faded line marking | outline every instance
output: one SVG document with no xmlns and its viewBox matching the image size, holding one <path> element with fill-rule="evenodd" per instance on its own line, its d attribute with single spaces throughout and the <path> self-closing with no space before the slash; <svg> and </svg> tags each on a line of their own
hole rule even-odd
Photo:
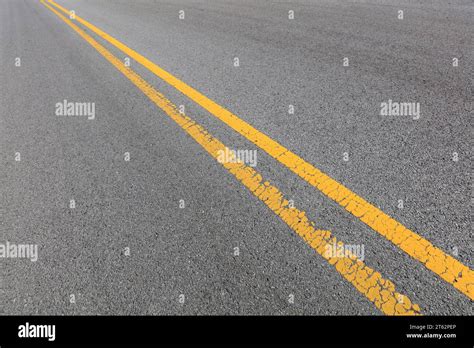
<svg viewBox="0 0 474 348">
<path fill-rule="evenodd" d="M 325 195 L 340 205 L 353 215 L 426 267 L 467 296 L 474 301 L 474 272 L 465 265 L 436 247 L 432 243 L 410 230 L 394 219 L 315 167 L 241 119 L 144 57 L 93 25 L 76 15 L 77 21 L 144 66 L 164 81 L 171 85 L 247 139 L 259 147 Z M 66 14 L 70 11 L 51 0 L 47 0 Z"/>
<path fill-rule="evenodd" d="M 373 303 L 379 310 L 388 315 L 417 315 L 421 313 L 418 304 L 413 304 L 408 297 L 396 292 L 394 283 L 383 278 L 380 273 L 367 266 L 353 255 L 345 257 L 334 257 L 325 254 L 326 246 L 336 243 L 343 246 L 329 231 L 316 230 L 306 216 L 304 211 L 289 207 L 289 201 L 285 199 L 279 189 L 264 180 L 260 174 L 252 168 L 242 163 L 226 163 L 221 164 L 258 198 L 263 202 L 319 254 L 335 267 L 336 271 L 352 284 Z M 213 157 L 217 160 L 220 152 L 226 148 L 224 144 L 210 134 L 201 126 L 187 116 L 181 114 L 175 105 L 137 74 L 81 29 L 42 0 L 41 3 L 51 10 L 72 28 L 123 74 L 151 100 L 184 130 Z"/>
</svg>

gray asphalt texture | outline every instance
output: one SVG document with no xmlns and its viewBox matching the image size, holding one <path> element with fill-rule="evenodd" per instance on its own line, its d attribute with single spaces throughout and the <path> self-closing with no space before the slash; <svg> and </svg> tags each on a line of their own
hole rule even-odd
<svg viewBox="0 0 474 348">
<path fill-rule="evenodd" d="M 21 259 L 0 259 L 0 314 L 260 314 L 381 315 L 377 308 L 195 142 L 161 110 L 74 31 L 37 0 L 0 1 L 1 104 L 0 115 L 0 242 L 38 244 L 38 262 Z M 472 202 L 472 154 L 474 5 L 470 0 L 267 1 L 261 0 L 137 1 L 61 0 L 57 2 L 104 30 L 296 153 L 449 254 L 473 269 Z M 365 263 L 395 283 L 397 289 L 419 304 L 424 314 L 473 315 L 473 306 L 469 299 L 260 150 L 256 170 L 278 187 L 322 229 L 327 229 L 346 243 L 365 245 Z M 231 148 L 256 150 L 255 146 L 132 60 L 131 67 L 172 101 Z M 64 100 L 96 103 L 96 119 L 55 116 L 55 104 Z M 417 121 L 408 116 L 380 116 L 380 103 L 388 100 L 421 103 L 421 117 Z M 295 20 L 288 20 L 288 10 L 295 10 Z M 452 67 L 452 57 L 459 57 L 459 67 Z M 288 114 L 288 104 L 295 105 L 295 115 Z M 76 209 L 68 208 L 70 198 L 76 200 Z M 106 45 L 121 60 L 125 55 Z M 240 67 L 233 67 L 234 56 L 240 59 Z M 179 20 L 178 11 L 185 10 L 185 20 Z M 124 152 L 130 152 L 131 162 L 124 161 Z M 343 57 L 349 57 L 349 67 L 343 67 Z M 399 198 L 405 200 L 403 209 L 397 208 Z M 21 67 L 14 66 L 16 56 L 21 58 Z M 21 152 L 21 162 L 15 161 L 15 152 Z M 397 18 L 399 9 L 404 11 L 403 21 Z M 343 161 L 343 152 L 349 152 L 349 161 Z M 234 247 L 240 247 L 240 256 L 234 256 Z M 185 294 L 185 304 L 179 302 L 179 294 Z M 287 302 L 290 294 L 295 296 L 294 304 Z M 70 303 L 70 295 L 75 294 L 76 303 Z M 451 159 L 456 151 L 460 160 Z"/>
</svg>

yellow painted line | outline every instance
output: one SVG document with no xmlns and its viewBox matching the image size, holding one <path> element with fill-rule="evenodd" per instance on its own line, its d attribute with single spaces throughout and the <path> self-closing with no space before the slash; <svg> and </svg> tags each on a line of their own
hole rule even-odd
<svg viewBox="0 0 474 348">
<path fill-rule="evenodd" d="M 436 247 L 430 242 L 404 226 L 400 223 L 341 184 L 252 126 L 152 62 L 98 28 L 76 15 L 74 19 L 141 64 L 163 80 L 181 92 L 237 132 L 256 145 L 318 190 L 344 208 L 349 212 L 416 260 L 422 263 L 430 270 L 452 285 L 472 300 L 474 300 L 474 272 L 465 265 Z M 47 0 L 52 4 L 65 13 L 69 14 L 68 10 L 52 1 Z"/>
<path fill-rule="evenodd" d="M 344 246 L 344 244 L 331 235 L 330 231 L 317 230 L 313 227 L 315 223 L 310 222 L 303 211 L 289 206 L 289 201 L 284 198 L 278 188 L 263 180 L 262 176 L 252 168 L 242 163 L 234 163 L 226 162 L 221 164 L 232 174 L 248 189 L 263 202 L 295 232 L 332 265 L 347 280 L 352 284 L 384 313 L 388 315 L 416 315 L 421 313 L 418 305 L 412 303 L 408 297 L 397 292 L 393 283 L 383 278 L 380 273 L 373 270 L 352 254 L 340 257 L 326 251 L 334 245 Z M 180 113 L 175 105 L 132 70 L 76 25 L 42 0 L 43 4 L 63 20 L 146 95 L 149 99 L 161 109 L 213 157 L 218 161 L 221 151 L 225 151 L 226 146 L 189 117 Z"/>
</svg>

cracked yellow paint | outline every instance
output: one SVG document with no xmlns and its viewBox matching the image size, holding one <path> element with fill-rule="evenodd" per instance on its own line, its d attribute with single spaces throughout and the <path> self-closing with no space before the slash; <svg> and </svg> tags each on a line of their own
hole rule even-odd
<svg viewBox="0 0 474 348">
<path fill-rule="evenodd" d="M 333 257 L 325 254 L 326 246 L 335 243 L 342 245 L 329 231 L 316 230 L 313 223 L 309 221 L 304 212 L 289 206 L 289 201 L 285 199 L 279 189 L 264 180 L 260 174 L 252 168 L 242 163 L 233 163 L 227 162 L 221 164 L 258 198 L 263 202 L 291 228 L 332 265 L 346 279 L 371 301 L 379 310 L 388 315 L 420 315 L 420 309 L 418 305 L 412 303 L 408 297 L 396 292 L 394 283 L 383 278 L 380 273 L 376 272 L 350 253 L 343 257 Z M 58 16 L 72 28 L 123 74 L 151 100 L 182 128 L 213 157 L 217 160 L 221 151 L 227 147 L 216 138 L 211 135 L 201 126 L 187 116 L 180 113 L 176 106 L 117 58 L 85 32 L 42 0 L 43 4 Z"/>
<path fill-rule="evenodd" d="M 76 15 L 74 20 L 80 23 L 141 64 L 163 80 L 178 90 L 240 134 L 249 140 L 328 197 L 335 201 L 374 230 L 389 240 L 413 258 L 419 261 L 432 271 L 474 301 L 474 272 L 460 262 L 433 245 L 428 241 L 407 228 L 330 177 L 283 146 L 227 110 L 127 46 L 80 17 Z M 68 10 L 52 1 L 47 1 L 65 13 L 69 14 Z"/>
</svg>

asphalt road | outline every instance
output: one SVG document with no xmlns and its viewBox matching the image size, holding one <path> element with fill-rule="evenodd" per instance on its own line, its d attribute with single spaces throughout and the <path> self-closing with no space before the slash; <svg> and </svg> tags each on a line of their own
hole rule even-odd
<svg viewBox="0 0 474 348">
<path fill-rule="evenodd" d="M 38 244 L 38 261 L 16 258 L 0 258 L 0 314 L 262 314 L 379 315 L 383 313 L 259 199 L 245 187 L 56 14 L 36 0 L 0 0 L 1 103 L 0 108 L 0 243 Z M 259 0 L 139 1 L 57 0 L 62 5 L 121 41 L 292 151 L 471 269 L 474 255 L 472 225 L 472 119 L 474 111 L 473 63 L 474 9 L 472 1 L 330 0 L 269 1 Z M 184 105 L 187 114 L 230 148 L 258 151 L 256 170 L 279 189 L 320 228 L 330 231 L 347 244 L 365 246 L 364 262 L 395 284 L 398 291 L 420 306 L 422 314 L 473 315 L 472 300 L 445 281 L 181 93 L 132 59 L 131 68 L 178 106 Z M 95 103 L 95 118 L 57 116 L 56 104 L 64 101 Z M 380 115 L 381 103 L 391 101 L 420 103 L 420 117 Z M 89 30 L 87 31 L 122 61 L 125 55 Z M 131 161 L 123 160 L 127 151 Z"/>
</svg>

